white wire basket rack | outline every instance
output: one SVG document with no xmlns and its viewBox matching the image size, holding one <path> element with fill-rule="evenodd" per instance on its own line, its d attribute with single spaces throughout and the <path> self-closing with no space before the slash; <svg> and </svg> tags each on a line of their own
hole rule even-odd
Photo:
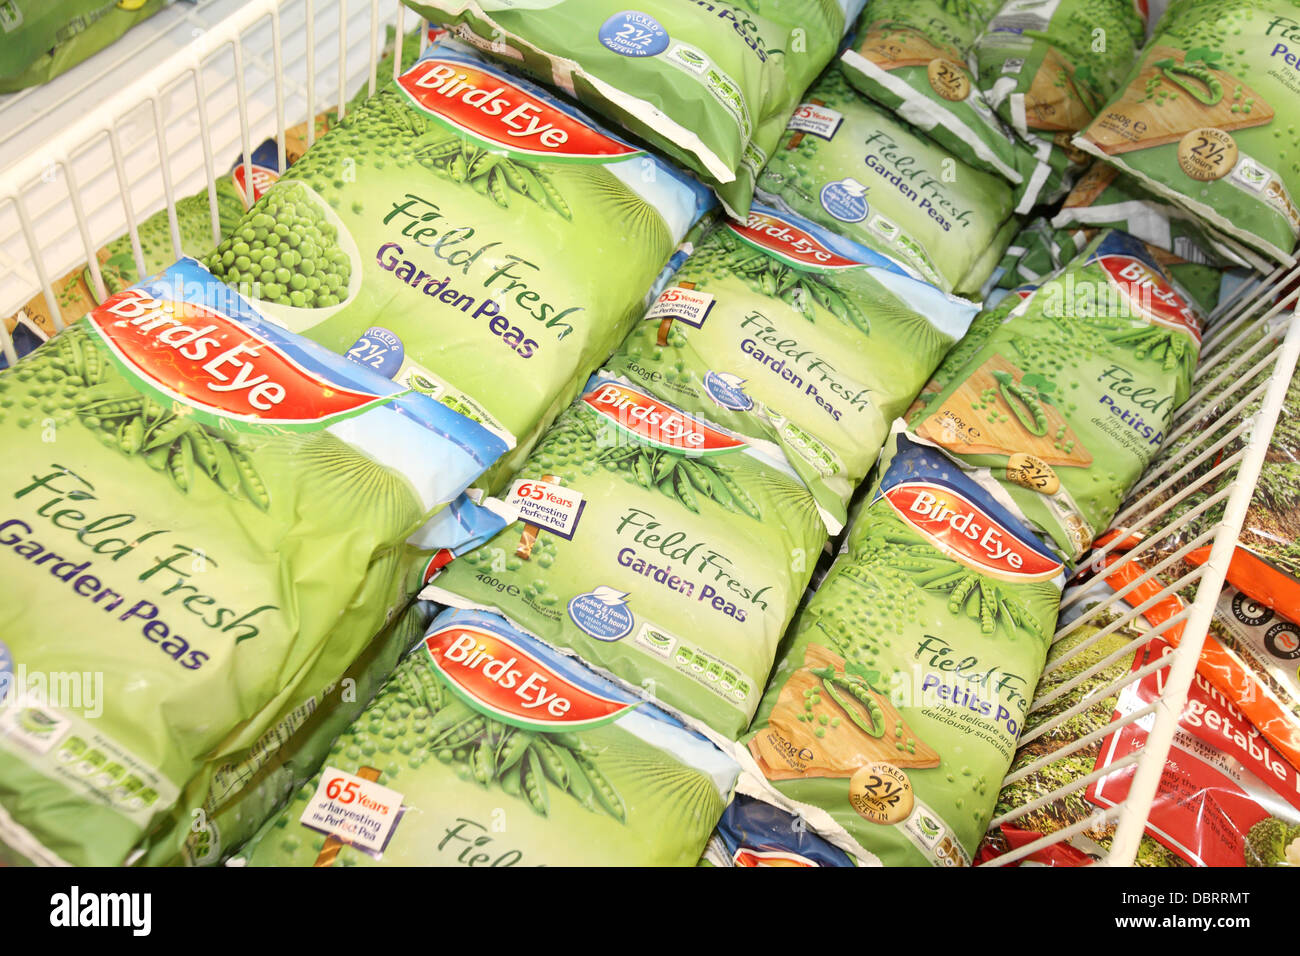
<svg viewBox="0 0 1300 956">
<path fill-rule="evenodd" d="M 363 83 L 374 89 L 391 27 L 402 33 L 426 26 L 394 0 L 207 0 L 171 6 L 108 49 L 43 87 L 0 98 L 0 198 L 0 315 L 10 315 L 38 294 L 61 329 L 54 278 L 86 262 L 95 294 L 106 293 L 95 253 L 106 242 L 128 234 L 138 270 L 144 272 L 138 225 L 147 215 L 167 209 L 174 252 L 180 251 L 176 200 L 207 187 L 215 243 L 220 240 L 215 181 L 229 163 L 268 136 L 275 136 L 283 169 L 287 128 L 346 101 Z M 1112 572 L 1130 562 L 1141 574 L 1061 629 L 1058 639 L 1083 620 L 1105 621 L 1103 636 L 1131 622 L 1152 604 L 1177 592 L 1185 597 L 1180 613 L 1134 639 L 1134 644 L 1179 626 L 1183 636 L 1174 652 L 1109 682 L 1027 732 L 1023 744 L 1156 670 L 1166 671 L 1158 698 L 1044 758 L 1047 762 L 1141 720 L 1149 735 L 1145 746 L 1106 768 L 1106 774 L 1133 769 L 1126 798 L 1056 832 L 1009 850 L 985 865 L 1009 864 L 1099 826 L 1114 828 L 1104 865 L 1125 866 L 1134 862 L 1196 669 L 1201 649 L 1300 351 L 1300 321 L 1295 314 L 1299 268 L 1257 277 L 1219 307 L 1206 335 L 1190 398 L 1175 417 L 1165 449 L 1116 518 L 1117 537 L 1095 551 L 1088 565 L 1096 567 L 1113 552 Z M 1012 825 L 1025 814 L 1078 795 L 1104 772 L 1099 771 L 1064 784 L 992 821 Z M 1108 658 L 1035 700 L 1031 710 L 1041 711 L 1112 662 Z M 1152 580 L 1161 585 L 1155 596 L 1135 606 L 1125 597 Z M 1183 556 L 1208 545 L 1209 560 L 1184 573 Z M 1141 544 L 1120 554 L 1116 546 L 1131 533 L 1141 533 Z M 15 362 L 13 343 L 0 323 L 0 349 Z M 1032 763 L 1010 774 L 1009 783 L 1034 771 Z M 1058 669 L 1082 647 L 1048 666 Z"/>
<path fill-rule="evenodd" d="M 265 137 L 277 138 L 280 169 L 285 168 L 286 129 L 332 107 L 343 113 L 347 99 L 365 83 L 374 90 L 390 26 L 400 36 L 422 22 L 393 0 L 203 0 L 174 4 L 127 33 L 122 40 L 45 85 L 0 97 L 0 252 L 0 316 L 12 315 L 40 292 L 56 329 L 62 326 L 54 282 L 67 271 L 86 263 L 93 292 L 102 297 L 105 290 L 95 252 L 105 243 L 129 233 L 138 273 L 145 274 L 137 224 L 162 208 L 168 211 L 172 244 L 179 258 L 180 240 L 176 216 L 176 201 L 208 187 L 214 243 L 219 240 L 215 182 L 242 153 L 248 182 L 250 153 Z M 0 346 L 11 363 L 15 357 L 7 335 L 0 330 Z M 308 123 L 308 144 L 316 130 Z"/>
<path fill-rule="evenodd" d="M 1300 321 L 1295 314 L 1297 293 L 1292 287 L 1300 271 L 1279 269 L 1240 289 L 1211 316 L 1189 400 L 1177 411 L 1161 454 L 1138 482 L 1101 542 L 1080 566 L 1080 575 L 1099 574 L 1124 584 L 1104 589 L 1067 589 L 1055 642 L 1064 639 L 1084 624 L 1092 624 L 1097 632 L 1050 662 L 1046 670 L 1071 673 L 1035 697 L 1020 743 L 1023 747 L 1155 673 L 1163 691 L 1151 702 L 1116 711 L 1109 723 L 1013 768 L 1003 785 L 1013 784 L 1134 724 L 1147 733 L 1145 745 L 1085 775 L 1077 776 L 992 819 L 991 826 L 1016 825 L 1022 818 L 1080 798 L 1087 788 L 1112 775 L 1133 775 L 1125 798 L 1108 805 L 1101 801 L 1088 816 L 985 861 L 984 865 L 1004 865 L 1023 860 L 1062 842 L 1104 830 L 1114 835 L 1105 853 L 1094 853 L 1104 865 L 1129 866 L 1135 861 L 1183 714 L 1205 640 L 1300 352 Z M 1152 638 L 1180 636 L 1174 652 L 1114 675 L 1114 664 L 1128 660 Z M 1081 658 L 1100 641 L 1119 632 L 1129 639 L 1102 659 Z M 1159 605 L 1178 609 L 1147 626 L 1143 615 Z M 1187 556 L 1208 549 L 1208 558 L 1193 566 Z M 1088 662 L 1069 671 L 1077 658 Z M 1035 723 L 1035 714 L 1051 713 Z"/>
</svg>

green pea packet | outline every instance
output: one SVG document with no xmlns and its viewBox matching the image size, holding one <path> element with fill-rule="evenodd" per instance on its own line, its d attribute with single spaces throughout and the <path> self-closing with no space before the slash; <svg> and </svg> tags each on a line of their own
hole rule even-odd
<svg viewBox="0 0 1300 956">
<path fill-rule="evenodd" d="M 861 8 L 862 0 L 747 0 L 744 4 L 650 2 L 632 10 L 613 0 L 404 0 L 408 6 L 476 48 L 567 92 L 588 108 L 619 123 L 669 157 L 687 167 L 714 189 L 729 213 L 740 218 L 748 213 L 756 177 L 771 155 L 800 96 L 836 54 L 842 39 Z"/>
<path fill-rule="evenodd" d="M 744 770 L 738 789 L 801 815 L 815 831 L 865 864 L 968 866 L 991 818 L 1000 783 L 1012 759 L 1052 637 L 1065 573 L 1060 560 L 989 491 L 955 468 L 947 457 L 895 430 L 869 501 L 857 516 L 835 564 L 796 619 L 740 753 Z"/>
<path fill-rule="evenodd" d="M 757 195 L 764 203 L 815 222 L 889 258 L 914 275 L 948 292 L 976 293 L 988 276 L 974 270 L 990 246 L 1003 237 L 1002 225 L 1011 218 L 1014 204 L 1011 187 L 1002 177 L 970 167 L 861 96 L 846 82 L 844 71 L 833 67 L 811 88 L 759 180 Z"/>
<path fill-rule="evenodd" d="M 211 866 L 229 859 L 320 768 L 331 746 L 368 705 L 405 655 L 425 633 L 436 609 L 427 602 L 415 601 L 395 614 L 336 681 L 332 681 L 265 733 L 246 751 L 216 767 L 209 789 L 197 813 L 192 809 L 175 827 L 155 832 L 138 864 L 147 866 L 168 865 Z M 429 560 L 427 554 L 412 548 L 401 570 L 411 593 L 419 589 Z"/>
<path fill-rule="evenodd" d="M 47 82 L 115 42 L 132 27 L 162 10 L 172 0 L 120 0 L 114 3 L 103 0 L 6 0 L 0 19 L 5 41 L 0 46 L 0 93 L 9 93 Z"/>
<path fill-rule="evenodd" d="M 738 792 L 723 814 L 699 864 L 718 867 L 852 867 L 858 865 L 853 858 L 815 832 L 802 818 L 772 804 Z"/>
<path fill-rule="evenodd" d="M 835 533 L 845 522 L 847 502 L 874 462 L 891 426 L 966 327 L 976 307 L 911 277 L 888 259 L 798 217 L 755 205 L 745 223 L 727 220 L 706 234 L 605 368 L 685 412 L 708 419 L 740 435 L 779 446 L 792 469 L 811 490 Z"/>
<path fill-rule="evenodd" d="M 1004 290 L 1013 290 L 1028 286 L 1037 287 L 1045 277 L 1059 270 L 1076 257 L 1087 245 L 1092 235 L 1085 229 L 1053 226 L 1049 219 L 1038 217 L 1025 223 L 1008 245 L 998 267 L 997 288 Z"/>
<path fill-rule="evenodd" d="M 1000 175 L 1010 183 L 1020 185 L 1035 166 L 1031 152 L 987 105 L 969 61 L 979 34 L 998 9 L 999 0 L 870 0 L 863 10 L 853 42 L 843 53 L 839 64 L 847 81 L 864 95 L 888 109 L 968 166 Z"/>
<path fill-rule="evenodd" d="M 1036 219 L 1028 222 L 1012 241 L 997 269 L 996 288 L 1013 290 L 1041 284 L 1045 276 L 1058 271 L 1079 255 L 1100 232 L 1098 228 L 1055 227 L 1053 222 L 1066 220 L 1066 213 L 1063 209 L 1054 220 Z M 1189 261 L 1157 244 L 1143 240 L 1147 254 L 1160 265 L 1177 291 L 1194 304 L 1202 315 L 1211 316 L 1222 297 L 1227 271 L 1222 267 L 1200 261 Z M 1110 218 L 1114 213 L 1099 213 L 1099 218 Z"/>
<path fill-rule="evenodd" d="M 1225 268 L 1243 266 L 1263 272 L 1270 272 L 1271 265 L 1256 253 L 1232 239 L 1218 234 L 1195 216 L 1166 199 L 1156 196 L 1115 166 L 1097 160 L 1074 185 L 1051 224 L 1058 229 L 1073 228 L 1097 229 L 1117 228 L 1156 248 L 1164 250 L 1189 263 Z"/>
<path fill-rule="evenodd" d="M 731 795 L 739 769 L 731 758 L 668 714 L 490 614 L 449 610 L 441 614 L 359 718 L 333 743 L 322 768 L 256 836 L 233 862 L 253 866 L 695 866 Z"/>
<path fill-rule="evenodd" d="M 730 431 L 675 406 L 632 383 L 603 375 L 593 377 L 581 398 L 562 414 L 523 466 L 503 498 L 520 518 L 486 543 L 446 566 L 420 594 L 443 605 L 495 612 L 552 647 L 578 656 L 599 672 L 683 716 L 718 739 L 735 740 L 749 724 L 781 638 L 827 540 L 827 517 L 775 445 Z"/>
<path fill-rule="evenodd" d="M 1087 126 L 1104 103 L 1120 87 L 1143 42 L 1146 23 L 1141 9 L 1130 0 L 1006 0 L 988 23 L 976 47 L 980 81 L 986 101 L 1008 125 L 1023 137 L 1063 135 L 1067 146 L 1071 135 Z"/>
<path fill-rule="evenodd" d="M 174 210 L 182 255 L 203 258 L 238 225 L 245 212 L 279 177 L 282 171 L 275 139 L 267 139 L 250 153 L 247 167 L 241 155 L 225 175 L 217 178 L 213 185 L 217 211 L 215 236 L 208 188 L 175 201 Z M 41 290 L 11 315 L 0 318 L 10 333 L 17 356 L 25 355 L 58 332 L 53 321 L 59 317 L 65 325 L 72 324 L 100 301 L 89 266 L 82 264 L 52 282 L 57 312 L 53 316 Z M 137 269 L 130 235 L 119 236 L 98 249 L 97 258 L 107 294 L 111 295 L 169 266 L 177 257 L 172 243 L 169 213 L 165 207 L 139 223 L 137 228 L 144 271 Z M 306 148 L 307 122 L 286 130 L 286 162 L 292 163 Z M 420 30 L 413 30 L 402 39 L 403 68 L 408 68 L 419 55 Z M 395 31 L 390 25 L 378 72 L 391 78 Z M 336 107 L 317 114 L 314 123 L 318 137 L 339 121 Z M 362 84 L 346 106 L 352 111 L 369 97 L 368 84 Z M 0 368 L 8 367 L 6 357 L 0 353 Z"/>
<path fill-rule="evenodd" d="M 197 264 L 187 259 L 119 294 L 0 375 L 0 438 L 10 453 L 0 471 L 6 506 L 0 517 L 0 565 L 14 593 L 0 608 L 0 860 L 9 863 L 120 865 L 146 851 L 150 839 L 181 841 L 227 765 L 258 761 L 255 746 L 271 728 L 285 729 L 351 666 L 422 584 L 417 551 L 466 544 L 450 505 L 506 448 L 501 440 L 470 420 L 278 327 Z"/>
<path fill-rule="evenodd" d="M 1107 98 L 1118 88 L 1144 40 L 1145 12 L 1130 0 L 1007 0 L 988 24 L 973 53 L 984 100 L 1033 152 L 1036 162 L 1018 196 L 1017 211 L 1026 215 L 1035 204 L 1053 203 L 1066 194 L 1086 164 L 1086 155 L 1072 143 L 1073 134 L 1087 126 Z"/>
<path fill-rule="evenodd" d="M 972 282 L 976 276 L 983 276 L 983 281 L 974 296 L 986 305 L 993 304 L 989 297 L 998 298 L 998 290 L 1002 287 L 1009 250 L 1025 224 L 1024 218 L 1014 215 L 1004 223 L 993 240 L 976 259 L 969 274 Z"/>
<path fill-rule="evenodd" d="M 558 96 L 490 62 L 470 48 L 445 38 L 433 43 L 412 67 L 353 111 L 314 144 L 262 198 L 206 261 L 214 273 L 249 296 L 269 318 L 406 387 L 421 391 L 491 429 L 514 447 L 479 482 L 486 489 L 500 488 L 544 430 L 641 315 L 648 291 L 684 236 L 713 200 L 701 185 L 639 147 L 610 134 Z"/>
<path fill-rule="evenodd" d="M 1119 89 L 1074 140 L 1077 146 L 1136 178 L 1141 185 L 1200 218 L 1213 229 L 1253 249 L 1271 261 L 1291 264 L 1300 227 L 1300 210 L 1295 201 L 1300 187 L 1300 167 L 1288 105 L 1300 90 L 1295 71 L 1300 23 L 1294 4 L 1280 0 L 1176 0 L 1161 19 L 1153 37 Z"/>
<path fill-rule="evenodd" d="M 984 335 L 975 352 L 963 348 L 961 369 L 940 368 L 946 383 L 936 392 L 928 389 L 908 420 L 918 439 L 942 448 L 1054 543 L 1068 561 L 1080 557 L 1109 524 L 1124 497 L 1162 447 L 1175 411 L 1188 396 L 1201 341 L 1202 316 L 1174 285 L 1144 245 L 1124 233 L 1106 231 L 1097 236 L 1080 255 L 1036 287 L 1009 296 L 995 308 L 1002 318 L 996 326 L 977 317 L 972 327 Z"/>
</svg>

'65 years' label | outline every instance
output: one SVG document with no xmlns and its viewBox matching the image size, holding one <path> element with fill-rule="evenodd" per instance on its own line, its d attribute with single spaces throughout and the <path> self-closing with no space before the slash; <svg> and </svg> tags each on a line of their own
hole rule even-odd
<svg viewBox="0 0 1300 956">
<path fill-rule="evenodd" d="M 831 140 L 843 123 L 843 114 L 837 111 L 815 103 L 803 103 L 794 113 L 787 128 L 811 134 L 827 140 Z"/>
<path fill-rule="evenodd" d="M 713 307 L 715 299 L 713 295 L 678 286 L 674 286 L 664 290 L 645 315 L 646 320 L 670 318 L 700 329 Z"/>
<path fill-rule="evenodd" d="M 382 853 L 401 814 L 403 795 L 372 780 L 327 766 L 322 773 L 316 792 L 300 818 L 301 825 L 325 834 L 374 856 Z"/>
<path fill-rule="evenodd" d="M 518 509 L 520 520 L 552 532 L 566 539 L 572 539 L 585 504 L 582 493 L 555 483 L 530 479 L 517 479 L 511 486 L 507 500 Z"/>
</svg>

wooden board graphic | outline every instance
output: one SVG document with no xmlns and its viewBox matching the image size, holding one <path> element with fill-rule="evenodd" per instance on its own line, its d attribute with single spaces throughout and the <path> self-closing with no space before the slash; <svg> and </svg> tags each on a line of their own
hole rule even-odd
<svg viewBox="0 0 1300 956">
<path fill-rule="evenodd" d="M 1274 117 L 1274 111 L 1259 94 L 1231 74 L 1212 68 L 1210 72 L 1222 87 L 1222 95 L 1214 105 L 1203 104 L 1189 92 L 1170 80 L 1154 63 L 1170 58 L 1181 65 L 1185 54 L 1176 48 L 1156 47 L 1147 60 L 1147 66 L 1131 81 L 1121 97 L 1102 112 L 1082 136 L 1110 155 L 1177 142 L 1190 132 L 1206 128 L 1230 131 L 1268 124 Z M 1159 91 L 1176 94 L 1160 102 L 1152 95 Z M 1234 95 L 1240 86 L 1240 98 Z"/>
<path fill-rule="evenodd" d="M 812 668 L 832 667 L 838 675 L 844 673 L 844 659 L 821 645 L 808 645 L 804 666 L 795 672 L 783 687 L 766 729 L 750 742 L 750 750 L 767 778 L 775 780 L 803 777 L 851 777 L 859 768 L 875 763 L 889 763 L 907 770 L 938 767 L 941 756 L 923 742 L 885 695 L 870 692 L 883 714 L 883 730 L 878 737 L 863 731 L 854 719 L 872 724 L 865 706 L 845 690 L 838 695 L 853 711 L 852 715 L 832 697 Z M 807 712 L 805 691 L 813 691 L 819 698 L 811 709 L 812 721 L 797 719 Z M 831 720 L 839 720 L 836 726 L 830 727 Z M 828 723 L 820 723 L 824 715 Z M 825 733 L 817 737 L 819 728 Z"/>
<path fill-rule="evenodd" d="M 1045 403 L 1046 429 L 1044 436 L 1033 435 L 1020 420 L 1001 391 L 995 372 L 1008 373 L 1015 382 L 1020 382 L 1024 374 L 1013 364 L 998 353 L 988 359 L 933 413 L 920 424 L 918 435 L 958 454 L 1032 455 L 1053 466 L 1089 467 L 1094 459 L 1054 405 Z M 991 405 L 984 398 L 992 391 L 998 395 Z"/>
</svg>

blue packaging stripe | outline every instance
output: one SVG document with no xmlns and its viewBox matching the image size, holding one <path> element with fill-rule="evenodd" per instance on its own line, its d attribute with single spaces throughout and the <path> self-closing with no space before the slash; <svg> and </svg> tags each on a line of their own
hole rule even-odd
<svg viewBox="0 0 1300 956">
<path fill-rule="evenodd" d="M 909 481 L 925 481 L 947 488 L 964 496 L 1001 525 L 1019 541 L 1037 553 L 1055 562 L 1059 562 L 1059 556 L 1025 525 L 1024 521 L 1011 513 L 987 491 L 944 454 L 933 448 L 915 443 L 900 433 L 897 437 L 897 450 L 880 482 L 873 504 L 892 488 Z"/>
<path fill-rule="evenodd" d="M 819 836 L 798 818 L 771 804 L 743 794 L 738 794 L 724 813 L 717 826 L 717 834 L 732 856 L 740 849 L 792 853 L 824 867 L 854 867 L 854 861 L 849 855 Z"/>
<path fill-rule="evenodd" d="M 485 543 L 506 527 L 509 523 L 501 514 L 476 504 L 463 492 L 424 526 L 423 532 L 435 537 L 448 550 L 458 557 Z"/>
<path fill-rule="evenodd" d="M 1095 249 L 1086 259 L 1086 263 L 1092 263 L 1107 255 L 1121 255 L 1141 261 L 1153 271 L 1162 276 L 1166 275 L 1164 268 L 1156 262 L 1142 242 L 1127 233 L 1112 228 L 1103 237 Z"/>
<path fill-rule="evenodd" d="M 251 151 L 249 158 L 252 165 L 259 166 L 274 170 L 278 173 L 285 171 L 279 168 L 279 155 L 276 139 L 268 138 Z M 242 153 L 231 167 L 231 172 L 243 165 L 244 158 Z"/>
</svg>

